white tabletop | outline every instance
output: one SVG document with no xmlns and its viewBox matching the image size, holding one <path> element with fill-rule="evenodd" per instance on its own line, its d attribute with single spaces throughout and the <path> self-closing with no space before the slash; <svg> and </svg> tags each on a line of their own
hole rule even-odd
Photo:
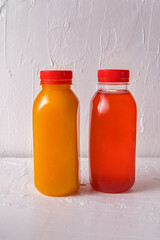
<svg viewBox="0 0 160 240">
<path fill-rule="evenodd" d="M 160 240 L 160 159 L 156 158 L 141 158 L 137 159 L 137 171 L 136 182 L 133 188 L 128 192 L 121 194 L 105 194 L 96 192 L 91 189 L 88 179 L 88 159 L 81 158 L 81 187 L 79 193 L 74 196 L 57 198 L 44 196 L 35 189 L 33 183 L 33 159 L 11 158 L 0 158 L 0 240 L 48 240 L 52 239 L 57 240 L 61 239 L 78 240 L 113 240 Z"/>
</svg>

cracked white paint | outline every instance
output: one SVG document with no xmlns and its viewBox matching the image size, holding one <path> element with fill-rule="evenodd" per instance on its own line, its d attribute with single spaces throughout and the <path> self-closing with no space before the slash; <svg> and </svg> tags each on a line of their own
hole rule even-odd
<svg viewBox="0 0 160 240">
<path fill-rule="evenodd" d="M 39 71 L 42 69 L 70 69 L 74 71 L 74 84 L 73 88 L 80 99 L 81 107 L 81 155 L 87 156 L 88 148 L 89 102 L 96 89 L 96 81 L 97 69 L 102 68 L 126 68 L 131 70 L 131 83 L 130 88 L 136 100 L 138 106 L 137 137 L 137 156 L 160 156 L 160 150 L 159 146 L 160 138 L 160 111 L 159 113 L 160 105 L 159 95 L 160 89 L 160 30 L 159 26 L 160 18 L 160 0 L 154 0 L 138 1 L 112 0 L 114 1 L 104 0 L 99 1 L 93 0 L 52 0 L 24 0 L 22 1 L 0 0 L 0 111 L 0 156 L 32 156 L 32 105 L 35 98 L 40 90 L 39 81 Z"/>
</svg>

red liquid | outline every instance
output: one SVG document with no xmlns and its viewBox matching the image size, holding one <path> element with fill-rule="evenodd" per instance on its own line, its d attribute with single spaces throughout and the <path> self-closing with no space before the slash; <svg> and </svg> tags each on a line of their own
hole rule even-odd
<svg viewBox="0 0 160 240">
<path fill-rule="evenodd" d="M 89 150 L 90 158 L 90 181 L 93 188 L 98 191 L 111 193 L 122 192 L 128 190 L 134 184 L 135 178 L 135 161 L 136 139 L 136 105 L 134 100 L 132 96 L 129 91 L 122 91 L 118 93 L 116 91 L 115 93 L 104 91 L 99 90 L 92 99 L 91 103 L 90 126 L 90 152 Z"/>
</svg>

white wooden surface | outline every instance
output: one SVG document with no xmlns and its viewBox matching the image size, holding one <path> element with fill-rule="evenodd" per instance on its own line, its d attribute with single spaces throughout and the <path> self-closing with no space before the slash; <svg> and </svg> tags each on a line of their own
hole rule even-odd
<svg viewBox="0 0 160 240">
<path fill-rule="evenodd" d="M 73 240 L 116 240 L 160 240 L 160 159 L 137 159 L 137 172 L 136 183 L 131 191 L 121 194 L 104 194 L 93 191 L 88 182 L 88 163 L 87 159 L 81 159 L 81 187 L 79 193 L 74 196 L 58 198 L 49 197 L 41 195 L 33 186 L 33 159 L 1 158 L 0 161 L 0 240 L 52 240 L 64 240 L 68 239 Z"/>
<path fill-rule="evenodd" d="M 96 90 L 97 73 L 97 69 L 102 68 L 119 68 L 130 69 L 132 74 L 130 88 L 136 100 L 138 108 L 137 156 L 160 156 L 160 149 L 159 145 L 160 139 L 160 103 L 159 99 L 160 83 L 160 0 L 154 0 L 65 0 L 0 0 L 0 157 L 32 157 L 32 108 L 33 102 L 40 89 L 39 80 L 39 71 L 42 69 L 69 69 L 73 70 L 74 76 L 74 90 L 80 100 L 81 120 L 81 145 L 81 156 L 87 156 L 88 150 L 89 103 L 91 98 Z"/>
</svg>

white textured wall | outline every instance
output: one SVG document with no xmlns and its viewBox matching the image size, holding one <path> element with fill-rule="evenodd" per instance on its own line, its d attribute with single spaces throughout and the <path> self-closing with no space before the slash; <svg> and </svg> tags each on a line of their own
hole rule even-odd
<svg viewBox="0 0 160 240">
<path fill-rule="evenodd" d="M 74 89 L 80 100 L 81 106 L 81 155 L 87 155 L 88 143 L 88 127 L 89 105 L 90 100 L 96 89 L 96 79 L 97 69 L 102 68 L 123 68 L 130 69 L 132 73 L 131 84 L 130 88 L 136 100 L 138 108 L 137 156 L 160 156 L 160 61 L 160 1 L 154 0 L 89 0 L 0 0 L 0 156 L 32 156 L 32 107 L 33 101 L 40 90 L 39 81 L 39 71 L 42 69 L 71 69 L 74 73 Z"/>
</svg>

